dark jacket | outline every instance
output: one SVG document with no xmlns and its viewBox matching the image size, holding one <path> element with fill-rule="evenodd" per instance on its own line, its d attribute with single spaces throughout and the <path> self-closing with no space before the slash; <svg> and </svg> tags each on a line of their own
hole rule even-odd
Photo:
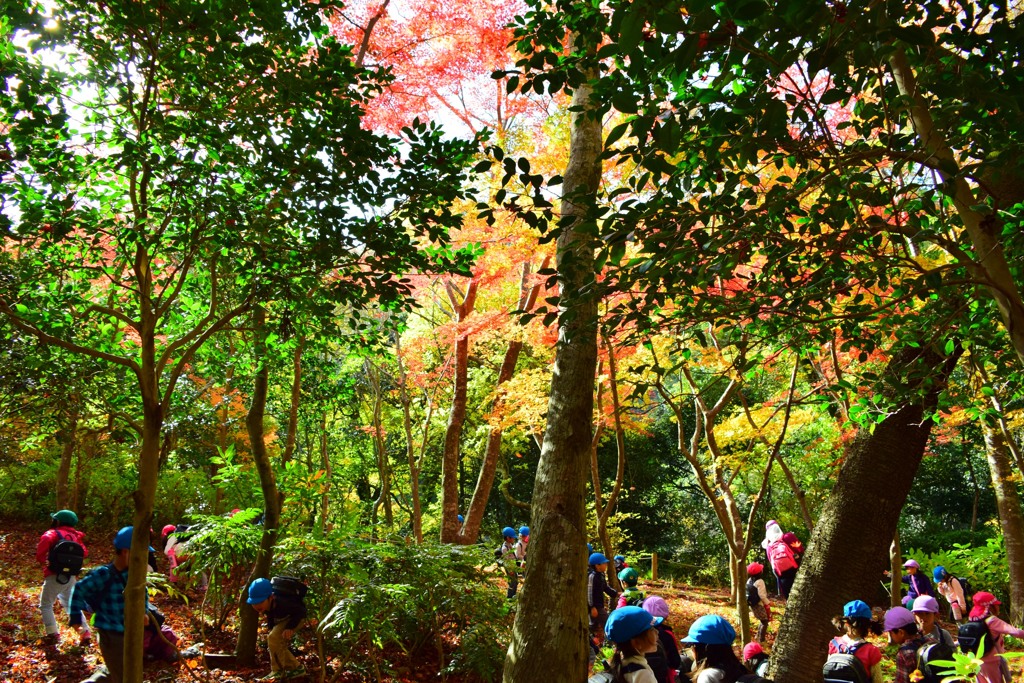
<svg viewBox="0 0 1024 683">
<path fill-rule="evenodd" d="M 930 580 L 919 569 L 915 575 L 905 575 L 901 577 L 901 581 L 908 585 L 908 596 L 913 599 L 922 595 L 925 595 L 934 597 L 934 592 Z"/>
<path fill-rule="evenodd" d="M 669 671 L 679 670 L 681 659 L 675 637 L 670 626 L 663 623 L 656 626 L 659 637 L 658 647 L 656 651 L 645 655 L 648 663 L 654 673 L 658 683 L 666 683 L 670 680 Z"/>
<path fill-rule="evenodd" d="M 269 610 L 267 611 L 269 628 L 273 628 L 276 624 L 283 621 L 287 622 L 286 629 L 295 630 L 306 616 L 307 610 L 301 597 L 281 594 L 275 592 Z"/>
<path fill-rule="evenodd" d="M 605 603 L 604 596 L 607 595 L 613 599 L 618 598 L 618 593 L 608 585 L 604 572 L 598 572 L 591 567 L 588 573 L 588 607 L 595 607 L 600 611 L 605 610 Z"/>
</svg>

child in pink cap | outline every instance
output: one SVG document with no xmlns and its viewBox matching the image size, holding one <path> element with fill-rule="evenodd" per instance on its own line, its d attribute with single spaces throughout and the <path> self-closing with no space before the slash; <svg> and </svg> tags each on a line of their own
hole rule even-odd
<svg viewBox="0 0 1024 683">
<path fill-rule="evenodd" d="M 745 645 L 742 652 L 744 665 L 754 674 L 766 679 L 769 665 L 769 657 L 763 650 L 762 646 L 756 642 L 751 642 Z"/>
<path fill-rule="evenodd" d="M 1005 659 L 1000 656 L 1005 650 L 1003 639 L 1006 634 L 1019 638 L 1024 637 L 1024 629 L 1015 628 L 998 617 L 1001 602 L 993 594 L 986 592 L 976 592 L 973 597 L 974 606 L 969 615 L 969 622 L 984 622 L 988 629 L 991 647 L 987 646 L 977 678 L 977 683 L 1007 683 L 1011 680 L 1008 666 Z"/>
</svg>

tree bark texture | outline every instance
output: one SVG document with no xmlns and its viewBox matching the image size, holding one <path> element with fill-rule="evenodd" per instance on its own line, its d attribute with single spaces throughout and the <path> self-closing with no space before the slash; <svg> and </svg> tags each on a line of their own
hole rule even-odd
<svg viewBox="0 0 1024 683">
<path fill-rule="evenodd" d="M 600 183 L 603 139 L 600 119 L 589 107 L 591 89 L 585 82 L 574 91 L 569 158 L 564 178 L 564 195 L 561 210 L 564 222 L 557 240 L 556 263 L 560 289 L 561 318 L 548 406 L 548 419 L 532 497 L 531 542 L 527 562 L 527 580 L 521 592 L 510 644 L 503 671 L 503 683 L 534 683 L 545 680 L 584 681 L 587 675 L 588 619 L 586 612 L 586 482 L 592 430 L 594 377 L 597 361 L 597 305 L 593 247 L 586 227 L 594 221 L 588 214 Z"/>
<path fill-rule="evenodd" d="M 459 513 L 459 471 L 461 435 L 466 416 L 469 336 L 462 328 L 462 324 L 474 309 L 477 287 L 476 279 L 469 283 L 465 294 L 460 301 L 453 284 L 448 283 L 448 293 L 457 326 L 454 353 L 453 397 L 444 442 L 442 461 L 442 506 L 441 543 L 456 543 L 459 530 L 457 517 Z"/>
<path fill-rule="evenodd" d="M 996 499 L 1003 534 L 1010 577 L 1010 598 L 1009 621 L 1014 624 L 1019 624 L 1024 617 L 1024 515 L 1021 508 L 1021 501 L 1016 486 L 1016 477 L 1012 468 L 1009 450 L 1001 430 L 988 424 L 983 424 L 987 458 Z"/>
<path fill-rule="evenodd" d="M 885 370 L 893 385 L 904 384 L 905 396 L 920 395 L 918 401 L 903 400 L 872 430 L 860 430 L 849 447 L 833 491 L 823 506 L 782 620 L 773 653 L 771 678 L 781 683 L 820 683 L 822 666 L 826 658 L 826 642 L 836 634 L 830 618 L 840 614 L 844 603 L 857 598 L 870 603 L 884 569 L 889 566 L 889 552 L 900 514 L 925 450 L 932 423 L 923 419 L 933 407 L 960 354 L 943 360 L 925 351 L 925 357 L 935 369 L 929 373 L 920 371 L 920 358 L 912 358 L 913 378 L 904 380 L 902 375 L 903 359 L 897 356 Z"/>
<path fill-rule="evenodd" d="M 268 577 L 278 530 L 280 525 L 281 500 L 269 455 L 266 448 L 264 422 L 269 376 L 266 351 L 266 318 L 264 308 L 257 306 L 254 310 L 254 347 L 256 370 L 250 408 L 246 417 L 246 425 L 254 461 L 260 481 L 265 513 L 261 542 L 253 568 L 239 596 L 239 628 L 235 648 L 236 664 L 242 668 L 254 666 L 256 650 L 259 616 L 247 602 L 248 585 L 255 579 Z"/>
<path fill-rule="evenodd" d="M 492 491 L 497 469 L 497 464 L 501 453 L 502 427 L 492 426 L 489 431 L 483 459 L 481 463 L 476 485 L 465 516 L 465 522 L 459 530 L 457 543 L 469 545 L 477 542 L 485 510 Z M 510 380 L 514 374 L 519 357 L 524 344 L 518 335 L 510 340 L 500 368 L 496 384 L 497 389 Z M 518 307 L 519 311 L 530 311 L 534 306 L 541 286 L 539 282 L 530 287 L 529 278 L 531 272 L 529 261 L 523 266 Z M 545 258 L 541 265 L 540 270 L 547 267 L 549 259 Z M 502 400 L 498 397 L 495 401 L 496 408 Z"/>
</svg>

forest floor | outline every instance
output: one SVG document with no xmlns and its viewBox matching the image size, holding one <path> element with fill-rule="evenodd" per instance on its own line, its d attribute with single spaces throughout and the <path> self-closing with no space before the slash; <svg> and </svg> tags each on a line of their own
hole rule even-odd
<svg viewBox="0 0 1024 683">
<path fill-rule="evenodd" d="M 0 539 L 0 680 L 13 683 L 77 683 L 90 676 L 100 658 L 98 645 L 81 646 L 75 631 L 63 625 L 66 619 L 58 603 L 55 609 L 62 629 L 61 644 L 55 648 L 44 644 L 38 601 L 42 575 L 34 556 L 40 530 L 15 523 L 2 525 L 6 531 Z M 728 590 L 683 585 L 671 582 L 646 581 L 640 586 L 650 595 L 660 595 L 668 602 L 671 612 L 670 622 L 678 638 L 684 637 L 691 622 L 701 615 L 712 613 L 731 615 Z M 206 669 L 201 658 L 186 659 L 180 664 L 148 663 L 144 680 L 156 683 L 238 683 L 255 680 L 269 672 L 264 628 L 261 633 L 257 667 L 249 670 L 224 671 Z M 190 608 L 181 601 L 159 594 L 150 600 L 167 617 L 167 622 L 180 638 L 179 648 L 184 649 L 198 642 L 205 642 L 207 652 L 229 652 L 233 649 L 235 634 L 230 623 L 223 631 L 214 632 L 208 627 L 201 629 L 201 622 Z M 301 628 L 292 647 L 311 674 L 308 680 L 321 680 L 315 636 L 310 628 Z M 418 661 L 415 670 L 395 665 L 396 677 L 383 676 L 384 683 L 422 683 L 439 679 L 437 662 Z M 355 683 L 366 678 L 351 672 L 334 672 L 329 660 L 326 680 L 338 683 Z M 775 601 L 773 605 L 773 618 L 765 649 L 770 652 L 784 605 Z M 111 559 L 93 539 L 89 565 L 97 565 Z M 895 652 L 891 651 L 885 665 L 886 678 L 892 677 Z M 447 675 L 445 683 L 473 683 L 467 678 Z M 190 604 L 197 605 L 202 597 L 192 593 Z M 1021 660 L 1013 660 L 1014 672 L 1019 672 Z M 874 641 L 886 651 L 884 637 Z M 494 590 L 504 592 L 504 586 L 496 585 Z"/>
</svg>

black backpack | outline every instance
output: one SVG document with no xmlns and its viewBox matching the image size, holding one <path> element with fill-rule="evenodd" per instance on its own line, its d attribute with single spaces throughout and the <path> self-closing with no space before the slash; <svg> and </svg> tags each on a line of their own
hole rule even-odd
<svg viewBox="0 0 1024 683">
<path fill-rule="evenodd" d="M 741 676 L 737 678 L 737 683 L 773 683 L 768 679 L 764 678 L 756 673 L 748 673 Z"/>
<path fill-rule="evenodd" d="M 644 669 L 643 665 L 636 663 L 631 663 L 622 668 L 621 672 L 621 676 L 617 677 L 613 671 L 608 670 L 594 674 L 588 679 L 588 683 L 621 683 L 625 680 L 624 675 Z"/>
<path fill-rule="evenodd" d="M 838 652 L 830 655 L 826 661 L 822 671 L 825 683 L 870 683 L 870 677 L 862 662 L 855 656 L 855 652 L 866 643 L 862 641 L 849 646 L 842 645 L 838 641 L 832 640 Z"/>
<path fill-rule="evenodd" d="M 752 607 L 760 603 L 760 596 L 755 585 L 756 580 L 754 577 L 750 577 L 747 582 L 746 587 L 748 605 Z"/>
<path fill-rule="evenodd" d="M 983 637 L 984 639 L 984 648 L 983 655 L 990 652 L 994 644 L 992 636 L 986 623 L 983 621 L 970 621 L 960 626 L 958 630 L 958 640 L 961 651 L 968 654 L 972 654 L 976 653 Z"/>
<path fill-rule="evenodd" d="M 300 579 L 288 576 L 275 576 L 271 578 L 271 587 L 273 592 L 277 594 L 294 597 L 301 599 L 305 597 L 308 591 L 308 586 Z"/>
<path fill-rule="evenodd" d="M 924 676 L 923 683 L 940 683 L 943 678 L 942 673 L 950 667 L 933 666 L 931 662 L 940 661 L 951 661 L 953 657 L 953 649 L 942 641 L 931 643 L 927 643 L 917 648 L 916 653 L 917 668 Z"/>
<path fill-rule="evenodd" d="M 56 534 L 59 540 L 51 546 L 47 557 L 48 569 L 56 575 L 56 582 L 62 585 L 67 584 L 72 576 L 76 576 L 81 572 L 84 561 L 85 553 L 84 547 L 75 540 L 67 539 L 57 530 Z"/>
<path fill-rule="evenodd" d="M 973 592 L 970 586 L 968 579 L 964 577 L 954 577 L 960 584 L 965 600 L 967 609 L 970 609 L 972 601 Z"/>
</svg>

